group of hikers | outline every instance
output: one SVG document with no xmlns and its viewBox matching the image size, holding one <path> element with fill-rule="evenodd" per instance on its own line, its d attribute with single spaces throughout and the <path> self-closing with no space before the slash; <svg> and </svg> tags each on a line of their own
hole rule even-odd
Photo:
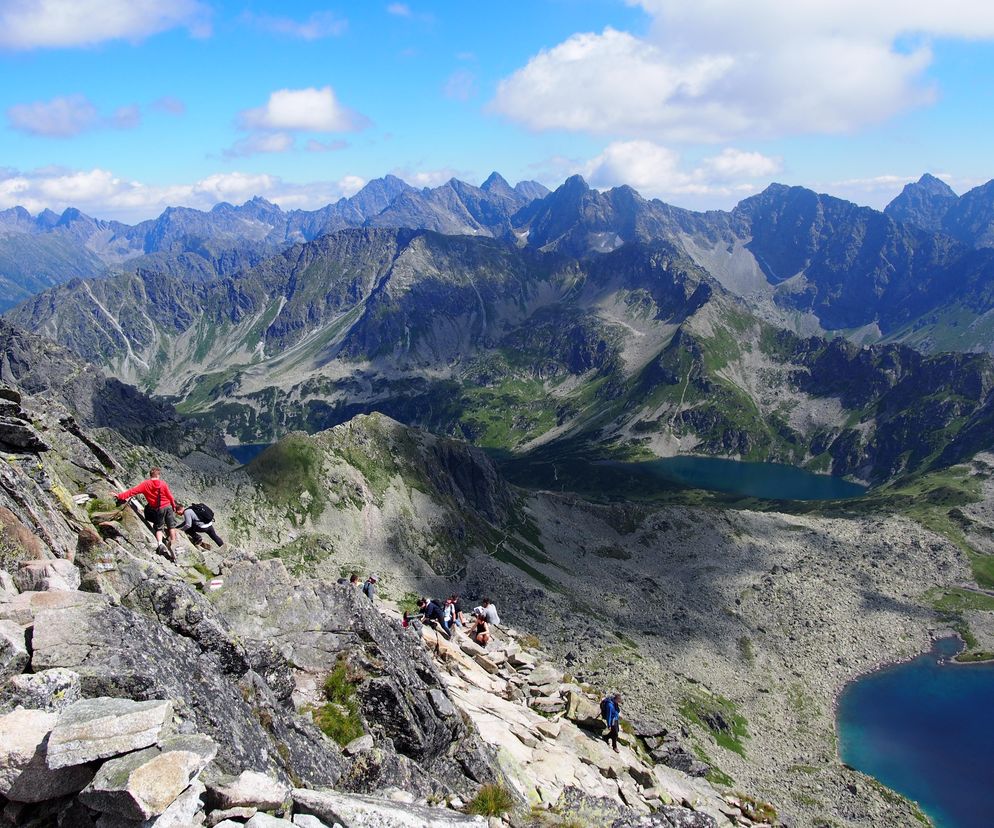
<svg viewBox="0 0 994 828">
<path fill-rule="evenodd" d="M 416 610 L 412 612 L 405 612 L 402 623 L 405 627 L 418 623 L 425 624 L 433 628 L 447 639 L 451 639 L 457 630 L 465 630 L 470 639 L 480 646 L 485 648 L 492 638 L 491 627 L 500 626 L 500 619 L 496 607 L 489 598 L 484 598 L 481 604 L 472 609 L 469 620 L 462 608 L 460 595 L 453 593 L 444 601 L 422 597 L 418 601 Z"/>
<path fill-rule="evenodd" d="M 122 507 L 133 497 L 141 495 L 145 501 L 143 516 L 154 533 L 157 544 L 157 552 L 173 560 L 178 547 L 177 530 L 181 529 L 193 545 L 206 549 L 210 548 L 202 536 L 209 536 L 219 548 L 225 544 L 214 527 L 214 512 L 204 503 L 191 503 L 185 506 L 176 501 L 167 483 L 161 479 L 161 469 L 155 466 L 149 470 L 149 477 L 136 486 L 115 495 L 115 502 Z"/>
<path fill-rule="evenodd" d="M 193 545 L 208 549 L 208 545 L 201 535 L 209 536 L 219 548 L 225 544 L 214 528 L 214 512 L 203 503 L 192 503 L 185 506 L 176 501 L 166 482 L 161 479 L 161 468 L 154 467 L 149 470 L 149 477 L 136 486 L 115 495 L 115 502 L 123 508 L 132 497 L 141 495 L 145 501 L 143 516 L 155 535 L 158 553 L 174 560 L 177 547 L 177 530 L 182 530 Z M 497 608 L 489 598 L 484 598 L 479 606 L 473 608 L 470 619 L 463 611 L 460 595 L 454 592 L 444 601 L 422 597 L 417 601 L 417 611 L 404 611 L 402 623 L 405 628 L 422 624 L 430 626 L 449 640 L 459 630 L 465 630 L 471 640 L 485 649 L 492 638 L 491 628 L 501 624 Z M 609 729 L 605 738 L 618 753 L 621 695 L 616 693 L 601 700 L 600 713 Z M 360 589 L 368 599 L 375 601 L 378 577 L 371 573 L 361 585 L 359 575 L 353 571 L 348 579 L 340 577 L 338 583 Z"/>
</svg>

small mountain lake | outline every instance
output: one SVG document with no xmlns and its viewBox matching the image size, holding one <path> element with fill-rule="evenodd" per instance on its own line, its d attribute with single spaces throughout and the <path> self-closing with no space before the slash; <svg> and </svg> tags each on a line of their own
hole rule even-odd
<svg viewBox="0 0 994 828">
<path fill-rule="evenodd" d="M 909 661 L 866 675 L 849 684 L 841 694 L 836 708 L 841 760 L 918 803 L 938 828 L 989 828 L 994 822 L 991 798 L 994 788 L 994 664 L 961 665 L 942 662 L 958 652 L 961 645 L 957 638 L 937 640 L 931 652 Z"/>
<path fill-rule="evenodd" d="M 812 473 L 803 469 L 783 464 L 737 461 L 728 459 L 692 456 L 677 456 L 625 465 L 637 466 L 650 475 L 689 487 L 705 489 L 749 497 L 791 500 L 825 500 L 858 497 L 866 492 L 866 487 L 837 477 Z"/>
</svg>

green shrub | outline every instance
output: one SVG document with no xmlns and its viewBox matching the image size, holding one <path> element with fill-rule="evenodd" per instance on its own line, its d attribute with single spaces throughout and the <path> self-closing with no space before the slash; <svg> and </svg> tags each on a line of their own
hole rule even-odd
<svg viewBox="0 0 994 828">
<path fill-rule="evenodd" d="M 498 784 L 483 785 L 475 796 L 466 807 L 467 813 L 486 816 L 501 816 L 514 807 L 514 799 L 511 793 L 504 787 Z"/>
</svg>

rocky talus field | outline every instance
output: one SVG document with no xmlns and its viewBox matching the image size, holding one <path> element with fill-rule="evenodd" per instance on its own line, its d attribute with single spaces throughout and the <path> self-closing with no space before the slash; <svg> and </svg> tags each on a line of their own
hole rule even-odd
<svg viewBox="0 0 994 828">
<path fill-rule="evenodd" d="M 909 825 L 924 819 L 915 806 L 839 763 L 832 702 L 844 683 L 879 663 L 916 654 L 936 632 L 956 627 L 977 656 L 992 648 L 989 578 L 993 459 L 987 456 L 851 503 L 779 508 L 709 501 L 597 503 L 571 495 L 511 487 L 483 450 L 369 414 L 315 435 L 293 434 L 238 468 L 212 437 L 144 397 L 24 335 L 0 362 L 0 824 L 48 826 L 393 826 L 499 824 L 544 826 Z M 152 464 L 160 465 L 178 498 L 210 503 L 227 544 L 220 549 L 180 548 L 174 561 L 156 554 L 152 535 L 134 511 L 116 509 L 112 494 L 138 481 Z M 417 595 L 454 592 L 469 606 L 488 595 L 498 604 L 504 625 L 485 652 L 458 635 L 452 641 L 399 624 Z M 613 689 L 623 692 L 624 741 L 617 755 L 602 741 L 596 702 Z M 380 594 L 374 603 L 336 579 L 352 571 L 379 574 Z"/>
</svg>

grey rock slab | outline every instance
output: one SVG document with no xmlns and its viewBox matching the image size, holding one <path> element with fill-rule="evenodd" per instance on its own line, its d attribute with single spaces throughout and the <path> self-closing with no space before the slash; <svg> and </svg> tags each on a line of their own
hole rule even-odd
<svg viewBox="0 0 994 828">
<path fill-rule="evenodd" d="M 237 776 L 225 776 L 208 785 L 207 801 L 214 810 L 244 807 L 251 807 L 261 810 L 274 810 L 281 807 L 287 799 L 291 790 L 289 786 L 264 774 L 253 771 L 245 771 Z"/>
<path fill-rule="evenodd" d="M 343 752 L 348 756 L 353 756 L 365 750 L 371 750 L 374 746 L 374 741 L 372 735 L 366 734 L 351 741 L 344 747 Z"/>
<path fill-rule="evenodd" d="M 296 814 L 293 818 L 293 824 L 299 828 L 329 828 L 328 825 L 313 815 L 303 814 Z"/>
<path fill-rule="evenodd" d="M 678 806 L 663 806 L 660 810 L 650 815 L 627 816 L 618 819 L 611 823 L 611 828 L 718 828 L 718 824 L 714 818 L 707 814 Z"/>
<path fill-rule="evenodd" d="M 10 599 L 19 592 L 11 575 L 5 570 L 0 569 L 0 603 Z"/>
<path fill-rule="evenodd" d="M 52 668 L 38 673 L 15 675 L 8 679 L 0 688 L 0 710 L 12 709 L 19 707 L 52 711 L 59 711 L 81 699 L 80 675 L 73 671 L 61 668 Z"/>
<path fill-rule="evenodd" d="M 20 673 L 26 668 L 30 659 L 26 645 L 24 629 L 17 623 L 3 619 L 0 623 L 0 682 L 9 677 Z"/>
<path fill-rule="evenodd" d="M 188 828 L 192 825 L 202 824 L 202 811 L 203 807 L 202 798 L 205 791 L 205 785 L 198 779 L 194 779 L 188 788 L 157 818 L 151 821 L 149 828 Z"/>
<path fill-rule="evenodd" d="M 101 594 L 75 591 L 69 592 L 23 592 L 15 596 L 8 602 L 0 604 L 0 619 L 11 620 L 23 626 L 31 625 L 38 614 L 50 610 L 69 608 L 98 608 L 107 606 L 109 602 L 107 596 Z"/>
<path fill-rule="evenodd" d="M 51 712 L 25 709 L 15 711 L 0 717 L 0 796 L 19 802 L 40 802 L 76 792 L 84 788 L 94 775 L 94 769 L 88 766 L 51 770 L 46 763 L 46 752 L 49 735 L 57 720 L 57 715 Z"/>
<path fill-rule="evenodd" d="M 297 811 L 317 817 L 329 825 L 339 824 L 346 828 L 434 828 L 438 826 L 487 826 L 487 821 L 483 817 L 458 814 L 448 810 L 395 802 L 374 797 L 342 794 L 334 791 L 318 791 L 299 789 L 292 793 Z"/>
<path fill-rule="evenodd" d="M 70 591 L 79 589 L 81 581 L 81 574 L 79 570 L 72 562 L 62 559 L 23 560 L 18 569 L 11 574 L 20 592 L 33 591 Z"/>
<path fill-rule="evenodd" d="M 91 782 L 79 795 L 79 800 L 93 810 L 114 815 L 130 820 L 146 820 L 164 814 L 183 792 L 189 788 L 192 781 L 216 755 L 216 745 L 209 737 L 198 734 L 169 737 L 161 745 L 140 750 L 111 760 L 103 764 Z M 185 801 L 178 809 L 183 812 L 190 804 Z M 198 791 L 195 812 L 200 809 Z"/>
<path fill-rule="evenodd" d="M 258 809 L 254 807 L 236 807 L 218 810 L 213 810 L 207 817 L 206 823 L 209 828 L 214 828 L 217 824 L 227 820 L 248 820 L 257 813 Z"/>
<path fill-rule="evenodd" d="M 154 744 L 172 717 L 172 702 L 168 700 L 137 702 L 126 699 L 108 698 L 83 699 L 62 711 L 49 739 L 47 761 L 51 769 L 80 764 L 137 750 Z"/>
<path fill-rule="evenodd" d="M 259 812 L 245 823 L 245 828 L 293 828 L 294 823 L 288 820 L 283 819 Z"/>
<path fill-rule="evenodd" d="M 428 692 L 429 697 L 433 706 L 438 714 L 444 717 L 453 717 L 457 715 L 457 710 L 443 690 L 437 688 L 431 688 Z"/>
</svg>

